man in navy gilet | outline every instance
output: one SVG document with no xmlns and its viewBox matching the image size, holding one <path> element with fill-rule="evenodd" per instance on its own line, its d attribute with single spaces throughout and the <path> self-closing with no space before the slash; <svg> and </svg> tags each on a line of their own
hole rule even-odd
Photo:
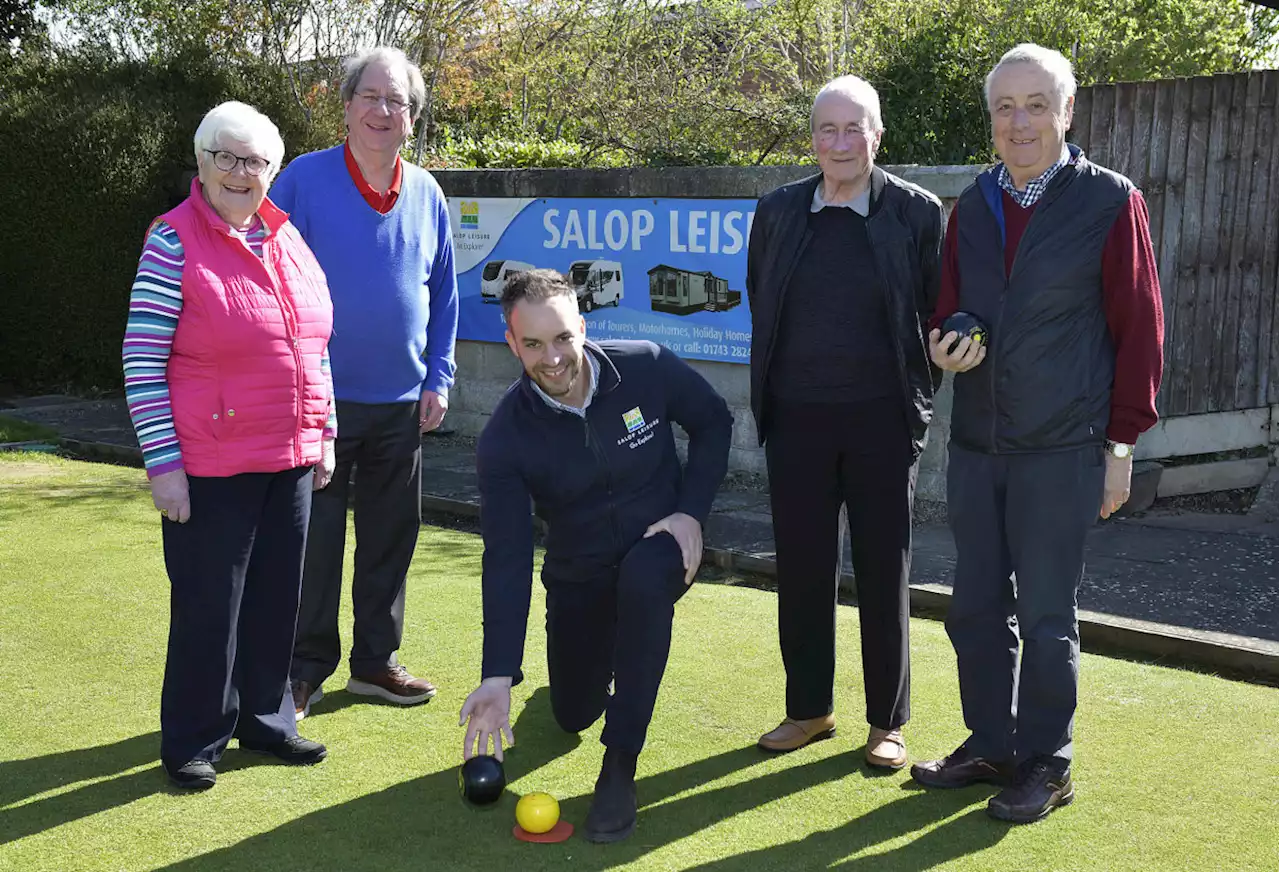
<svg viewBox="0 0 1280 872">
<path fill-rule="evenodd" d="M 698 373 L 668 350 L 647 341 L 588 342 L 574 289 L 552 270 L 531 270 L 508 280 L 502 299 L 509 345 L 525 372 L 501 399 L 478 441 L 477 456 L 483 541 L 483 681 L 464 703 L 465 757 L 493 749 L 501 760 L 503 739 L 513 742 L 509 720 L 511 686 L 519 683 L 531 592 L 534 543 L 529 504 L 546 525 L 546 554 L 541 575 L 546 592 L 547 653 L 551 703 L 555 720 L 565 731 L 580 732 L 605 715 L 603 763 L 583 829 L 586 840 L 611 843 L 630 836 L 636 824 L 635 771 L 669 653 L 675 602 L 684 594 L 702 559 L 702 527 L 727 468 L 733 418 L 724 401 Z M 677 422 L 689 436 L 687 462 L 681 466 L 671 424 Z"/>
<path fill-rule="evenodd" d="M 1070 772 L 1079 663 L 1076 599 L 1088 530 L 1127 501 L 1135 442 L 1156 420 L 1155 399 L 1162 373 L 1162 305 L 1145 201 L 1127 178 L 1089 162 L 1079 148 L 1066 144 L 1076 85 L 1070 62 L 1057 52 L 1024 43 L 1005 54 L 986 79 L 986 96 L 996 150 L 1002 161 L 963 192 L 949 221 L 936 323 L 958 310 L 974 314 L 989 328 L 986 346 L 930 330 L 930 354 L 937 365 L 956 374 L 948 460 L 948 509 L 957 552 L 953 597 L 946 623 L 957 656 L 963 711 L 970 737 L 948 757 L 912 767 L 914 779 L 927 787 L 960 787 L 984 781 L 1004 788 L 987 805 L 991 817 L 1017 823 L 1036 821 L 1075 798 Z"/>
</svg>

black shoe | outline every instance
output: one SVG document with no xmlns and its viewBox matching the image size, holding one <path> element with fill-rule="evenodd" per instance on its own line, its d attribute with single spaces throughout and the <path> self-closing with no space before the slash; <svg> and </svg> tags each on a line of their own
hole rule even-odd
<svg viewBox="0 0 1280 872">
<path fill-rule="evenodd" d="M 290 765 L 312 765 L 320 762 L 326 758 L 328 749 L 322 744 L 296 735 L 277 742 L 262 743 L 240 740 L 240 748 L 244 750 L 271 755 Z"/>
<path fill-rule="evenodd" d="M 214 786 L 216 782 L 216 771 L 211 763 L 203 760 L 194 759 L 176 768 L 171 768 L 165 763 L 164 768 L 169 779 L 174 785 L 182 789 L 195 791 L 206 790 Z"/>
<path fill-rule="evenodd" d="M 1030 823 L 1042 819 L 1056 808 L 1070 804 L 1074 798 L 1074 791 L 1069 768 L 1064 761 L 1048 757 L 1037 757 L 1019 764 L 1013 783 L 989 801 L 986 813 L 994 818 L 1014 823 Z"/>
<path fill-rule="evenodd" d="M 610 749 L 606 749 L 601 771 L 596 783 L 594 795 L 589 809 L 584 827 L 584 839 L 594 843 L 608 843 L 620 841 L 631 835 L 635 828 L 637 813 L 635 782 L 636 755 Z"/>
<path fill-rule="evenodd" d="M 916 782 L 926 787 L 950 789 L 985 783 L 1003 786 L 1009 782 L 1009 766 L 1005 763 L 974 755 L 962 744 L 958 749 L 944 759 L 917 763 L 911 767 L 910 774 Z"/>
</svg>

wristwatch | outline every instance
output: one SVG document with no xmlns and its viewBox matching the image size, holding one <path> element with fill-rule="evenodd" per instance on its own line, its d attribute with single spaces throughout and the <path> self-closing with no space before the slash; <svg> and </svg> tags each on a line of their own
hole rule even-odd
<svg viewBox="0 0 1280 872">
<path fill-rule="evenodd" d="M 1110 440 L 1106 440 L 1105 445 L 1106 451 L 1113 456 L 1122 459 L 1133 456 L 1134 446 L 1129 444 L 1120 443 Z"/>
</svg>

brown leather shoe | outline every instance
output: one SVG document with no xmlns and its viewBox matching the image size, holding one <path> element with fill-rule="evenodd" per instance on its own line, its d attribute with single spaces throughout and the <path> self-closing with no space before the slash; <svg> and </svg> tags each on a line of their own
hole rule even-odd
<svg viewBox="0 0 1280 872">
<path fill-rule="evenodd" d="M 321 687 L 313 687 L 310 682 L 291 678 L 291 689 L 295 712 L 296 720 L 300 721 L 308 715 L 311 705 L 321 700 L 324 695 Z"/>
<path fill-rule="evenodd" d="M 347 691 L 358 695 L 375 696 L 398 705 L 413 705 L 426 702 L 436 695 L 437 688 L 427 680 L 413 677 L 403 666 L 396 664 L 374 674 L 352 675 L 347 685 Z"/>
<path fill-rule="evenodd" d="M 865 759 L 869 766 L 882 769 L 899 770 L 906 765 L 908 758 L 901 729 L 885 730 L 871 726 L 865 749 Z"/>
<path fill-rule="evenodd" d="M 800 720 L 787 718 L 775 729 L 763 735 L 758 741 L 758 747 L 768 752 L 783 753 L 795 750 L 814 742 L 832 737 L 835 733 L 835 722 L 833 713 L 820 717 Z"/>
</svg>

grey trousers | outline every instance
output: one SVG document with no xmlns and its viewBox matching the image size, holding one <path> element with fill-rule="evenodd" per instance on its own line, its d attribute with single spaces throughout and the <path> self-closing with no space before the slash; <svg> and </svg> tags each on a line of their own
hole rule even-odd
<svg viewBox="0 0 1280 872">
<path fill-rule="evenodd" d="M 1015 762 L 1046 755 L 1070 761 L 1079 664 L 1077 590 L 1083 573 L 1085 538 L 1099 516 L 1105 475 L 1104 452 L 1101 445 L 1050 453 L 994 455 L 970 451 L 951 443 L 949 449 L 947 492 L 949 519 L 957 553 L 953 598 L 945 624 L 956 653 L 964 718 L 971 735 L 966 745 L 975 755 Z"/>
</svg>

